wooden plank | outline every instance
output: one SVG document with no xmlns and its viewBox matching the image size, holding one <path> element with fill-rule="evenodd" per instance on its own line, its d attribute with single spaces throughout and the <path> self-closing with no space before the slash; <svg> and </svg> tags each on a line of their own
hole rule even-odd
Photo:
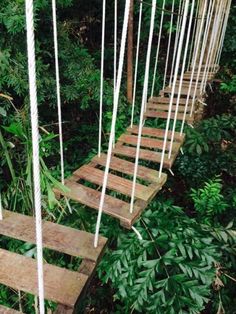
<svg viewBox="0 0 236 314">
<path fill-rule="evenodd" d="M 44 264 L 44 285 L 45 299 L 49 300 L 72 307 L 74 306 L 88 278 L 86 275 L 48 264 Z M 1 249 L 0 250 L 0 282 L 5 285 L 18 290 L 38 296 L 37 264 L 36 260 L 14 253 Z"/>
<path fill-rule="evenodd" d="M 94 235 L 87 232 L 78 230 L 68 227 L 57 224 L 51 222 L 43 221 L 43 244 L 45 248 L 47 248 L 74 256 L 79 256 L 83 258 L 88 258 L 94 261 L 98 260 L 99 257 L 106 243 L 107 239 L 103 237 L 100 237 L 98 248 L 94 248 L 93 241 L 94 243 Z M 28 242 L 32 243 L 36 243 L 35 232 L 35 218 L 28 216 L 5 210 L 3 211 L 4 219 L 0 223 L 0 234 L 17 239 Z"/>
<path fill-rule="evenodd" d="M 167 178 L 166 174 L 162 173 L 161 178 L 159 178 L 159 172 L 150 168 L 142 166 L 139 165 L 137 175 L 138 178 L 147 181 L 156 183 L 161 187 L 165 182 Z M 124 173 L 133 176 L 134 172 L 134 163 L 133 163 L 129 161 L 112 156 L 111 162 L 110 165 L 110 169 Z M 91 160 L 96 163 L 105 167 L 107 158 L 107 155 L 103 154 L 102 153 L 100 157 L 96 156 Z"/>
<path fill-rule="evenodd" d="M 18 311 L 17 311 L 13 309 L 8 308 L 2 305 L 0 305 L 0 314 L 23 314 L 22 312 Z"/>
<path fill-rule="evenodd" d="M 143 127 L 142 131 L 142 135 L 154 137 L 163 139 L 165 135 L 165 129 L 159 129 L 148 127 Z M 183 142 L 185 137 L 185 134 L 183 133 L 182 137 L 180 133 L 175 131 L 174 140 L 179 142 Z M 134 125 L 132 128 L 130 127 L 127 128 L 127 131 L 132 134 L 138 134 L 138 126 Z M 171 139 L 172 133 L 172 131 L 168 131 L 168 138 Z"/>
<path fill-rule="evenodd" d="M 147 109 L 157 110 L 164 111 L 168 111 L 169 109 L 169 104 L 161 104 L 150 102 L 148 103 L 147 104 Z M 185 105 L 181 105 L 181 103 L 178 107 L 178 112 L 180 113 L 184 113 L 185 109 Z M 177 107 L 176 105 L 172 105 L 172 112 L 176 112 L 175 111 Z M 189 112 L 191 109 L 189 105 L 187 108 L 187 112 Z"/>
<path fill-rule="evenodd" d="M 147 119 L 147 117 L 151 118 L 155 118 L 166 119 L 168 118 L 168 112 L 158 111 L 151 110 L 147 110 L 144 115 Z M 184 114 L 182 113 L 178 113 L 177 116 L 177 120 L 183 120 Z M 192 123 L 194 119 L 188 115 L 186 115 L 186 121 Z M 174 119 L 175 115 L 175 113 L 171 113 L 170 118 L 170 119 Z"/>
<path fill-rule="evenodd" d="M 147 204 L 146 202 L 138 203 L 142 205 L 138 205 L 135 201 L 134 210 L 132 214 L 129 212 L 130 204 L 114 197 L 107 195 L 106 194 L 103 208 L 103 212 L 122 221 L 127 227 L 127 228 L 131 228 L 134 222 L 139 216 Z M 66 185 L 70 190 L 70 192 L 66 192 L 60 191 L 60 193 L 68 198 L 72 199 L 91 208 L 98 210 L 100 202 L 101 194 L 99 191 L 84 186 L 76 182 L 79 177 L 73 177 L 69 180 L 66 180 Z"/>
<path fill-rule="evenodd" d="M 126 179 L 116 175 L 109 173 L 108 177 L 107 188 L 128 196 L 131 196 L 132 194 L 133 181 L 131 180 Z M 84 165 L 79 169 L 74 172 L 74 175 L 78 176 L 80 178 L 98 185 L 101 186 L 103 185 L 104 175 L 104 171 L 101 170 L 90 166 L 88 165 Z M 151 199 L 156 192 L 154 188 L 151 188 L 141 184 L 137 183 L 136 186 L 135 193 L 135 197 L 143 200 L 147 202 Z"/>
<path fill-rule="evenodd" d="M 157 149 L 162 151 L 163 147 L 163 140 L 155 139 L 146 137 L 142 137 L 141 140 L 141 147 L 144 147 L 153 149 Z M 134 135 L 124 134 L 122 134 L 118 140 L 120 142 L 131 145 L 136 146 L 137 146 L 138 136 Z M 169 151 L 170 149 L 170 142 L 167 142 L 166 145 L 166 149 L 164 150 Z M 177 150 L 176 149 L 176 145 L 177 144 L 173 143 L 173 151 Z"/>
<path fill-rule="evenodd" d="M 172 92 L 172 87 L 166 87 L 165 89 L 160 91 L 160 95 L 169 94 L 173 93 Z M 180 94 L 183 96 L 187 96 L 189 93 L 189 88 L 183 87 L 181 88 L 181 92 Z M 192 87 L 190 93 L 190 97 L 193 97 L 195 91 L 195 87 Z M 175 94 L 177 95 L 179 92 L 179 90 L 178 86 L 176 86 L 174 91 L 174 95 Z M 200 95 L 201 92 L 198 88 L 196 92 L 196 97 Z"/>
<path fill-rule="evenodd" d="M 163 104 L 169 104 L 170 102 L 170 97 L 166 97 L 162 96 L 163 97 L 150 97 L 148 101 L 151 102 Z M 188 99 L 185 98 L 180 98 L 179 103 L 180 104 L 186 105 L 184 104 L 186 104 L 186 100 Z M 174 98 L 173 100 L 173 104 L 176 104 L 177 102 L 177 98 Z"/>
<path fill-rule="evenodd" d="M 160 163 L 161 161 L 161 153 L 159 152 L 155 152 L 148 150 L 140 149 L 140 159 L 141 159 L 154 162 L 156 163 Z M 135 159 L 136 155 L 136 148 L 132 147 L 128 147 L 123 145 L 124 146 L 116 146 L 113 150 L 114 153 L 118 155 L 126 156 Z M 173 163 L 173 158 L 172 156 L 169 160 L 168 158 L 168 154 L 165 154 L 164 163 L 164 168 L 171 168 L 171 167 Z"/>
</svg>

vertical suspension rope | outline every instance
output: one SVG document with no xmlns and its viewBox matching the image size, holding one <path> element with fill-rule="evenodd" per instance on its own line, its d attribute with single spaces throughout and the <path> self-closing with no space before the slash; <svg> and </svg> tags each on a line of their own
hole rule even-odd
<svg viewBox="0 0 236 314">
<path fill-rule="evenodd" d="M 200 88 L 202 94 L 205 90 L 206 84 L 207 84 L 208 74 L 208 68 L 211 68 L 210 60 L 211 52 L 214 47 L 214 42 L 215 42 L 214 38 L 215 38 L 216 29 L 218 17 L 219 4 L 218 6 L 216 2 L 215 9 L 215 17 L 214 17 L 212 29 L 210 38 L 210 42 L 208 48 L 207 56 L 204 71 L 203 76 L 203 80 L 202 80 Z"/>
<path fill-rule="evenodd" d="M 190 117 L 192 116 L 194 108 L 194 105 L 196 97 L 198 85 L 200 77 L 200 72 L 201 74 L 203 60 L 206 48 L 207 41 L 210 27 L 210 23 L 212 16 L 214 8 L 214 1 L 216 0 L 211 0 L 208 9 L 209 9 L 208 11 L 206 23 L 205 31 L 203 36 L 202 45 L 198 67 L 196 82 L 195 84 L 193 98 L 192 96 L 192 101 L 190 113 Z"/>
<path fill-rule="evenodd" d="M 221 37 L 221 42 L 218 56 L 217 61 L 216 65 L 217 64 L 219 67 L 219 63 L 220 61 L 223 48 L 223 46 L 225 38 L 226 31 L 229 17 L 231 5 L 232 4 L 232 0 L 229 0 L 228 2 L 228 6 L 226 15 L 224 23 L 223 34 L 222 39 Z"/>
<path fill-rule="evenodd" d="M 193 80 L 195 72 L 196 63 L 197 61 L 197 54 L 199 50 L 201 37 L 202 35 L 204 23 L 204 18 L 206 13 L 207 3 L 205 0 L 202 15 L 200 19 L 200 26 L 199 31 L 197 37 L 196 44 L 196 52 L 194 55 L 194 59 L 193 61 L 191 75 L 189 87 L 187 96 L 186 101 L 181 127 L 180 135 L 182 136 L 183 134 L 184 127 L 189 103 L 190 95 L 192 87 Z"/>
<path fill-rule="evenodd" d="M 198 19 L 198 14 L 197 13 L 195 19 L 194 23 L 194 26 L 192 35 L 192 39 L 190 49 L 188 64 L 187 68 L 189 71 L 190 67 L 191 61 L 193 53 L 194 39 L 195 37 L 196 39 L 196 30 Z M 198 12 L 199 6 L 199 1 L 201 0 L 198 0 L 197 3 L 196 12 Z"/>
<path fill-rule="evenodd" d="M 165 132 L 163 146 L 162 150 L 160 166 L 159 173 L 159 177 L 160 179 L 162 173 L 166 148 L 167 141 L 169 128 L 171 115 L 173 102 L 176 84 L 179 69 L 181 56 L 186 26 L 187 20 L 188 10 L 189 4 L 189 0 L 186 0 L 184 8 L 183 18 L 182 23 L 180 36 L 178 50 L 177 54 L 175 67 L 173 84 L 172 87 L 171 96 L 169 106 L 168 115 L 166 123 L 166 127 Z"/>
<path fill-rule="evenodd" d="M 40 314 L 44 314 L 44 290 L 43 267 L 42 235 L 41 201 L 40 173 L 39 152 L 39 141 L 38 118 L 37 96 L 36 77 L 35 44 L 34 32 L 33 13 L 33 0 L 25 0 L 26 17 L 27 39 L 28 65 L 29 86 L 30 98 L 31 119 L 32 135 L 33 161 L 33 172 L 34 194 L 35 217 L 36 229 L 37 257 L 38 288 L 39 300 Z"/>
<path fill-rule="evenodd" d="M 161 17 L 159 33 L 158 39 L 158 43 L 157 47 L 155 63 L 153 75 L 153 79 L 151 93 L 151 97 L 153 97 L 155 85 L 156 80 L 157 68 L 159 57 L 160 46 L 162 33 L 163 23 L 165 8 L 165 1 L 167 0 L 163 0 L 162 10 Z"/>
<path fill-rule="evenodd" d="M 141 0 L 140 4 L 139 13 L 138 32 L 137 39 L 136 58 L 135 69 L 134 79 L 133 94 L 132 104 L 131 121 L 131 128 L 133 127 L 134 113 L 135 104 L 136 96 L 137 81 L 138 67 L 139 59 L 140 41 L 141 30 L 142 20 L 143 3 Z"/>
<path fill-rule="evenodd" d="M 182 22 L 183 11 L 185 0 L 180 0 L 178 12 L 177 24 L 176 29 L 175 39 L 174 46 L 174 50 L 173 54 L 172 59 L 171 71 L 169 81 L 169 86 L 171 86 L 172 79 L 174 70 L 174 66 L 175 62 L 177 49 L 178 45 L 179 36 L 180 32 L 180 26 Z"/>
<path fill-rule="evenodd" d="M 57 98 L 58 118 L 59 135 L 60 149 L 61 172 L 61 181 L 64 186 L 64 164 L 63 143 L 63 137 L 62 122 L 61 103 L 60 84 L 60 80 L 58 50 L 58 42 L 57 27 L 56 6 L 56 0 L 52 0 L 52 4 L 53 22 L 53 26 L 54 46 L 55 63 L 56 79 L 56 84 Z"/>
<path fill-rule="evenodd" d="M 123 69 L 125 50 L 127 35 L 130 6 L 130 0 L 126 0 L 124 16 L 124 20 L 123 24 L 122 35 L 120 51 L 118 71 L 115 93 L 115 99 L 113 107 L 113 111 L 110 136 L 108 148 L 106 165 L 105 170 L 103 183 L 99 208 L 96 226 L 96 230 L 95 234 L 94 243 L 95 248 L 97 247 L 101 220 L 104 203 L 105 199 L 105 195 L 107 186 L 108 176 L 110 166 L 112 150 L 114 136 L 116 123 L 117 114 L 119 98 L 121 82 Z"/>
<path fill-rule="evenodd" d="M 219 30 L 220 24 L 220 17 L 222 9 L 222 6 L 223 2 L 218 2 L 216 10 L 215 19 L 213 27 L 213 34 L 212 47 L 210 51 L 209 64 L 209 66 L 207 67 L 206 76 L 206 80 L 205 78 L 206 82 L 209 76 L 210 70 L 213 71 L 213 69 L 212 65 L 214 61 L 214 49 L 216 49 L 217 41 L 217 35 Z"/>
<path fill-rule="evenodd" d="M 174 14 L 173 14 L 175 6 L 175 0 L 173 0 L 172 3 L 171 15 L 170 24 L 169 36 L 168 41 L 167 55 L 166 58 L 165 69 L 163 83 L 163 89 L 165 88 L 166 82 L 167 73 L 169 61 L 170 53 L 170 48 L 172 36 L 173 20 L 173 18 Z"/>
<path fill-rule="evenodd" d="M 149 35 L 148 47 L 147 51 L 146 62 L 145 70 L 144 83 L 143 90 L 140 117 L 138 135 L 138 137 L 136 149 L 136 153 L 134 171 L 132 189 L 131 199 L 130 206 L 130 213 L 133 213 L 135 194 L 136 183 L 137 177 L 139 158 L 141 142 L 142 129 L 143 125 L 144 114 L 146 101 L 146 98 L 148 87 L 149 74 L 150 66 L 151 51 L 153 38 L 154 28 L 155 17 L 156 7 L 156 0 L 152 0 L 152 6 L 151 17 Z"/>
<path fill-rule="evenodd" d="M 174 119 L 172 130 L 171 139 L 169 150 L 168 158 L 170 159 L 172 154 L 173 143 L 175 135 L 175 131 L 177 119 L 178 112 L 180 99 L 183 81 L 184 74 L 185 70 L 186 60 L 187 62 L 187 56 L 189 44 L 190 36 L 192 25 L 194 9 L 195 4 L 195 0 L 193 0 L 191 9 L 189 22 L 187 35 L 185 49 L 183 58 L 183 62 L 182 67 L 180 81 L 178 91 L 178 93 L 176 105 Z"/>
<path fill-rule="evenodd" d="M 219 40 L 217 44 L 218 45 L 218 49 L 217 49 L 215 58 L 213 71 L 217 72 L 217 68 L 219 64 L 219 57 L 222 51 L 224 38 L 225 33 L 228 20 L 229 10 L 230 8 L 229 3 L 231 6 L 231 1 L 226 1 L 225 4 L 222 14 L 222 18 L 220 35 L 219 36 Z"/>
<path fill-rule="evenodd" d="M 102 134 L 102 126 L 103 106 L 103 99 L 104 79 L 104 59 L 105 39 L 105 29 L 106 9 L 106 0 L 103 0 L 103 6 L 102 29 L 102 33 L 101 52 L 101 68 L 100 87 L 100 99 L 99 118 L 99 127 L 98 146 L 98 155 L 100 158 L 101 154 L 101 150 Z"/>
</svg>

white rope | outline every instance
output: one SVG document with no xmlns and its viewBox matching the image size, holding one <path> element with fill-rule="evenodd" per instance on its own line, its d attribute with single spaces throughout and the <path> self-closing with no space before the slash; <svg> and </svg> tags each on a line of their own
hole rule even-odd
<svg viewBox="0 0 236 314">
<path fill-rule="evenodd" d="M 3 220 L 3 211 L 2 204 L 2 200 L 1 191 L 0 194 L 0 220 Z"/>
<path fill-rule="evenodd" d="M 210 57 L 211 55 L 212 49 L 214 49 L 214 45 L 216 33 L 216 27 L 217 23 L 219 6 L 216 4 L 215 16 L 214 19 L 211 34 L 210 39 L 210 43 L 208 49 L 206 62 L 203 75 L 204 79 L 202 80 L 200 88 L 201 92 L 205 91 L 206 83 L 207 85 L 208 75 L 208 68 L 210 71 L 211 65 Z"/>
<path fill-rule="evenodd" d="M 29 81 L 30 101 L 31 115 L 32 137 L 33 159 L 33 171 L 34 193 L 34 202 L 35 210 L 36 218 L 35 216 L 36 230 L 37 258 L 38 282 L 38 290 L 39 298 L 40 314 L 44 314 L 44 290 L 43 267 L 42 235 L 41 201 L 40 173 L 39 152 L 39 141 L 38 118 L 37 98 L 36 77 L 35 52 L 34 23 L 33 22 L 33 0 L 25 0 L 26 16 L 27 38 L 28 64 Z"/>
<path fill-rule="evenodd" d="M 53 25 L 54 45 L 55 62 L 56 80 L 57 99 L 58 117 L 59 137 L 60 147 L 60 151 L 61 171 L 61 181 L 63 185 L 64 183 L 64 164 L 63 143 L 63 139 L 62 120 L 61 105 L 60 84 L 59 64 L 58 57 L 58 44 L 57 27 L 56 6 L 56 0 L 52 0 L 52 5 L 53 21 Z"/>
<path fill-rule="evenodd" d="M 214 68 L 215 72 L 217 67 L 219 64 L 219 57 L 222 51 L 224 38 L 227 25 L 228 19 L 227 17 L 229 12 L 231 1 L 228 1 L 227 5 L 225 2 L 225 7 L 224 9 L 225 11 L 222 18 L 222 27 L 219 41 L 218 46 L 216 59 Z"/>
<path fill-rule="evenodd" d="M 104 79 L 104 59 L 105 39 L 105 30 L 106 10 L 106 0 L 103 0 L 103 8 L 102 27 L 102 33 L 101 52 L 101 68 L 100 87 L 100 99 L 99 118 L 99 127 L 98 150 L 98 154 L 99 158 L 101 156 L 102 134 L 102 126 L 103 106 L 103 99 Z"/>
<path fill-rule="evenodd" d="M 124 14 L 124 18 L 122 34 L 120 51 L 118 71 L 115 94 L 115 99 L 113 107 L 113 111 L 111 127 L 109 142 L 108 148 L 106 165 L 105 170 L 100 202 L 96 226 L 96 230 L 94 242 L 94 246 L 97 247 L 101 220 L 104 203 L 105 199 L 105 195 L 107 186 L 108 176 L 110 166 L 112 150 L 116 121 L 117 115 L 118 105 L 120 90 L 122 76 L 124 60 L 127 35 L 128 24 L 130 7 L 130 0 L 126 0 L 125 10 Z"/>
<path fill-rule="evenodd" d="M 164 163 L 165 153 L 168 135 L 169 128 L 173 102 L 175 91 L 176 84 L 180 62 L 183 44 L 186 26 L 187 20 L 188 10 L 189 4 L 189 0 L 186 0 L 184 10 L 183 19 L 182 23 L 178 49 L 174 74 L 173 86 L 172 87 L 171 96 L 169 106 L 168 115 L 166 125 L 165 133 L 162 151 L 161 158 L 161 160 L 159 172 L 159 177 L 161 177 L 162 172 Z"/>
<path fill-rule="evenodd" d="M 188 65 L 187 67 L 189 71 L 190 67 L 192 56 L 194 51 L 193 50 L 194 39 L 196 38 L 196 30 L 198 19 L 198 14 L 196 14 L 196 18 L 195 18 L 193 31 L 192 35 L 192 39 L 190 49 L 189 58 Z M 198 12 L 199 6 L 199 1 L 201 0 L 198 0 L 197 3 L 196 12 Z"/>
<path fill-rule="evenodd" d="M 222 17 L 222 21 L 221 32 L 219 38 L 218 48 L 216 52 L 217 52 L 216 55 L 214 65 L 214 71 L 216 72 L 219 65 L 220 57 L 222 52 L 224 39 L 225 37 L 226 30 L 228 21 L 229 13 L 230 13 L 231 1 L 227 1 L 229 2 L 225 3 L 225 7 L 223 11 L 224 12 Z"/>
<path fill-rule="evenodd" d="M 223 34 L 221 42 L 218 56 L 216 64 L 219 66 L 220 61 L 222 53 L 224 41 L 225 39 L 226 31 L 229 17 L 232 1 L 233 0 L 230 0 L 228 4 L 228 9 L 225 20 L 224 25 Z"/>
<path fill-rule="evenodd" d="M 183 132 L 186 118 L 188 106 L 189 104 L 190 95 L 192 87 L 193 80 L 195 72 L 195 70 L 197 59 L 197 53 L 195 53 L 194 56 L 192 67 L 191 77 L 190 80 L 188 92 L 186 100 L 186 102 L 183 117 L 180 134 L 183 135 Z M 196 34 L 197 34 L 197 40 L 196 51 L 199 51 L 200 43 L 201 38 L 203 30 L 204 20 L 205 15 L 207 6 L 207 2 L 205 0 L 202 15 L 200 19 L 200 28 Z"/>
<path fill-rule="evenodd" d="M 138 230 L 133 226 L 132 225 L 132 229 L 135 233 L 140 241 L 144 240 L 143 239 L 142 236 Z"/>
<path fill-rule="evenodd" d="M 201 27 L 201 17 L 202 17 L 201 15 L 203 11 L 204 5 L 204 1 L 200 1 L 199 8 L 199 12 L 196 29 L 196 34 L 199 34 L 199 31 Z M 195 56 L 198 52 L 196 48 L 197 48 L 198 35 L 197 37 L 196 35 L 194 42 L 193 52 L 192 61 L 194 60 Z M 191 67 L 193 64 L 192 62 Z"/>
<path fill-rule="evenodd" d="M 211 66 L 212 66 L 212 71 L 215 72 L 216 72 L 216 68 L 215 66 L 217 54 L 219 50 L 219 48 L 220 40 L 223 28 L 224 17 L 226 8 L 226 3 L 225 0 L 222 4 L 222 7 L 220 13 L 219 12 L 218 27 L 217 25 L 218 30 L 215 42 L 215 48 L 213 52 L 213 62 Z"/>
<path fill-rule="evenodd" d="M 132 104 L 131 121 L 131 129 L 133 126 L 134 114 L 136 95 L 137 81 L 138 67 L 139 59 L 140 41 L 141 30 L 142 20 L 143 3 L 142 1 L 140 2 L 139 17 L 138 30 L 137 41 L 136 58 L 135 71 L 134 78 L 133 95 Z"/>
<path fill-rule="evenodd" d="M 183 82 L 183 80 L 187 58 L 189 44 L 190 36 L 192 25 L 194 9 L 195 4 L 195 0 L 193 0 L 191 9 L 189 22 L 188 27 L 187 36 L 186 41 L 184 54 L 183 59 L 182 69 L 181 74 L 179 86 L 177 99 L 175 111 L 174 120 L 172 130 L 170 145 L 169 150 L 168 158 L 170 159 L 172 154 L 173 143 L 175 136 L 175 131 L 177 119 L 178 112 L 180 99 Z"/>
<path fill-rule="evenodd" d="M 200 79 L 200 75 L 202 70 L 202 66 L 206 48 L 208 36 L 210 28 L 210 24 L 212 17 L 212 16 L 214 9 L 214 1 L 216 0 L 211 0 L 208 8 L 208 12 L 207 17 L 205 30 L 203 38 L 202 46 L 201 51 L 200 58 L 198 66 L 197 76 L 194 89 L 194 95 L 193 93 L 191 108 L 190 113 L 190 117 L 192 116 L 194 108 L 194 105 L 196 97 L 198 86 L 199 81 Z"/>
<path fill-rule="evenodd" d="M 141 139 L 143 123 L 144 114 L 145 110 L 146 98 L 148 87 L 149 76 L 150 62 L 152 45 L 154 29 L 155 20 L 156 4 L 156 0 L 152 0 L 152 6 L 151 17 L 149 34 L 149 38 L 147 52 L 146 59 L 145 72 L 143 89 L 142 100 L 140 115 L 140 116 L 137 145 L 136 150 L 136 154 L 134 170 L 132 189 L 130 207 L 130 213 L 133 213 L 135 194 L 137 176 L 139 159 L 140 149 L 141 143 Z"/>
<path fill-rule="evenodd" d="M 171 8 L 172 14 L 171 12 L 170 26 L 168 42 L 167 54 L 166 58 L 165 69 L 163 83 L 163 90 L 166 84 L 166 80 L 168 67 L 170 54 L 170 50 L 172 35 L 173 22 L 173 18 L 174 14 L 173 15 L 175 4 L 175 0 L 173 0 L 172 3 L 172 10 Z"/>
<path fill-rule="evenodd" d="M 214 54 L 214 49 L 216 49 L 217 41 L 218 40 L 216 40 L 219 29 L 220 17 L 222 6 L 223 3 L 221 2 L 219 2 L 216 10 L 215 19 L 213 29 L 213 34 L 212 47 L 210 51 L 209 64 L 209 65 L 207 69 L 206 76 L 206 81 L 210 76 L 210 70 L 211 72 L 213 71 L 212 62 L 213 64 Z"/>
<path fill-rule="evenodd" d="M 158 43 L 157 47 L 155 63 L 153 75 L 153 79 L 151 93 L 151 97 L 153 97 L 154 91 L 156 80 L 157 68 L 159 57 L 160 46 L 162 33 L 163 23 L 164 14 L 165 10 L 165 1 L 167 0 L 163 0 L 162 10 L 161 17 L 160 26 L 159 30 Z"/>
<path fill-rule="evenodd" d="M 171 71 L 169 81 L 169 86 L 170 86 L 172 81 L 174 69 L 175 59 L 176 61 L 176 55 L 178 44 L 179 37 L 180 31 L 180 26 L 182 22 L 183 12 L 183 11 L 185 0 L 180 0 L 178 12 L 177 24 L 175 37 L 174 50 L 172 60 Z"/>
</svg>

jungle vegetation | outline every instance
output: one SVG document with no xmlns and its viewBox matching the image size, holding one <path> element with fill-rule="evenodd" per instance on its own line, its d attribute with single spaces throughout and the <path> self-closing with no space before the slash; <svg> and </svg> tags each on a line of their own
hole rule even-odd
<svg viewBox="0 0 236 314">
<path fill-rule="evenodd" d="M 235 221 L 236 197 L 236 8 L 233 4 L 219 72 L 216 80 L 208 91 L 207 106 L 203 119 L 194 128 L 186 127 L 187 139 L 183 148 L 184 154 L 179 156 L 173 169 L 175 176 L 169 178 L 167 183 L 142 216 L 136 226 L 144 239 L 141 243 L 133 232 L 124 230 L 115 220 L 103 215 L 101 233 L 109 239 L 109 247 L 100 264 L 95 278 L 81 307 L 81 313 L 125 313 L 196 314 L 200 313 L 231 314 L 236 313 L 236 228 Z M 101 1 L 95 0 L 86 1 L 58 0 L 58 28 L 65 157 L 65 177 L 97 153 L 98 116 L 99 104 L 101 22 L 102 10 Z M 0 97 L 0 190 L 4 208 L 31 215 L 33 210 L 32 183 L 32 151 L 30 127 L 24 1 L 1 0 L 0 12 L 0 93 L 12 98 Z M 94 232 L 97 213 L 71 201 L 73 213 L 69 213 L 66 203 L 55 198 L 53 187 L 60 184 L 60 169 L 55 80 L 51 9 L 50 1 L 35 0 L 35 19 L 38 93 L 40 124 L 40 145 L 41 179 L 43 198 L 43 215 L 46 219 L 89 231 Z M 113 99 L 113 26 L 107 28 L 105 63 L 104 117 L 103 124 L 104 132 L 103 144 L 106 149 L 111 119 Z M 34 296 L 22 295 L 20 301 L 18 293 L 0 285 L 0 304 L 19 309 L 19 301 L 25 313 L 34 313 Z M 144 69 L 145 53 L 151 7 L 145 6 L 138 86 L 137 103 L 140 103 Z M 124 71 L 116 136 L 126 128 L 131 108 L 126 99 L 126 71 Z M 0 236 L 0 247 L 29 256 L 35 256 L 35 246 Z M 76 268 L 78 260 L 69 260 L 64 256 L 45 250 L 44 257 L 46 261 L 72 269 Z M 108 1 L 107 24 L 113 25 L 113 1 Z M 162 46 L 159 70 L 160 74 L 164 68 L 165 50 Z M 119 33 L 122 27 L 123 0 L 119 4 Z M 167 18 L 164 22 L 164 42 L 167 41 L 169 23 Z M 135 10 L 135 37 L 138 12 L 137 4 Z M 56 306 L 47 301 L 48 310 Z M 161 82 L 161 77 L 157 86 L 157 92 Z"/>
</svg>

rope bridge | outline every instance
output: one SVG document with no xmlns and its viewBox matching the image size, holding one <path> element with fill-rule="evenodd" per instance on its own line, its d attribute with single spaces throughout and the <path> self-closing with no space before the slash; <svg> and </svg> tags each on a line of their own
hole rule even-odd
<svg viewBox="0 0 236 314">
<path fill-rule="evenodd" d="M 102 152 L 103 96 L 106 17 L 106 0 L 103 1 L 100 102 L 98 146 L 98 154 L 87 164 L 76 170 L 71 177 L 64 179 L 63 139 L 57 35 L 56 1 L 52 0 L 53 29 L 55 54 L 56 85 L 61 163 L 61 182 L 68 188 L 63 191 L 55 189 L 57 197 L 65 197 L 68 204 L 71 199 L 98 211 L 95 236 L 89 233 L 42 220 L 39 155 L 39 142 L 34 31 L 33 24 L 33 0 L 26 0 L 26 12 L 29 82 L 33 152 L 33 167 L 35 218 L 0 208 L 0 233 L 5 236 L 32 243 L 37 244 L 37 260 L 0 249 L 0 283 L 20 291 L 33 294 L 39 297 L 39 313 L 45 313 L 44 298 L 58 303 L 56 313 L 73 313 L 79 300 L 84 294 L 106 245 L 107 239 L 99 235 L 102 212 L 119 220 L 123 227 L 134 230 L 139 238 L 142 238 L 133 225 L 167 180 L 166 170 L 173 175 L 172 167 L 180 151 L 185 139 L 184 128 L 186 124 L 194 128 L 194 122 L 203 109 L 207 85 L 211 82 L 218 71 L 231 4 L 231 0 L 181 0 L 177 9 L 176 0 L 173 0 L 170 9 L 163 0 L 162 7 L 157 7 L 157 1 L 139 1 L 139 20 L 138 25 L 132 106 L 130 124 L 124 133 L 116 140 L 115 130 L 118 117 L 119 96 L 122 79 L 131 1 L 126 0 L 124 14 L 119 56 L 117 52 L 117 0 L 114 1 L 114 92 L 112 122 L 107 152 Z M 140 74 L 139 65 L 141 33 L 143 24 L 143 9 L 144 5 L 151 5 L 151 12 L 141 104 L 136 101 L 137 79 Z M 43 247 L 83 259 L 77 272 L 43 263 Z M 162 89 L 155 95 L 157 76 L 162 40 L 164 16 L 168 13 L 170 25 Z M 158 10 L 161 12 L 157 45 L 153 41 Z M 163 122 L 164 128 L 150 127 L 156 119 Z M 0 313 L 19 313 L 16 311 L 0 306 Z M 135 109 L 139 108 L 138 125 L 134 125 Z M 152 54 L 155 50 L 155 64 L 152 70 Z M 149 80 L 153 72 L 153 81 Z"/>
</svg>

